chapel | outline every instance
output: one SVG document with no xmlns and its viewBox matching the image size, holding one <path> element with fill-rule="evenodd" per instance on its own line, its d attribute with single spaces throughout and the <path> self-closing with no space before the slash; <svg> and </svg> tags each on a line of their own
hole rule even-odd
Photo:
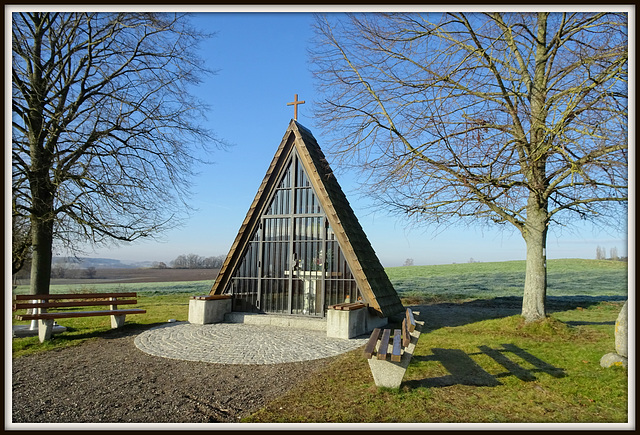
<svg viewBox="0 0 640 435">
<path fill-rule="evenodd" d="M 331 306 L 353 302 L 362 302 L 371 313 L 383 319 L 403 311 L 402 303 L 356 217 L 316 140 L 310 131 L 292 119 L 216 279 L 209 295 L 231 295 L 232 311 L 323 318 Z"/>
</svg>

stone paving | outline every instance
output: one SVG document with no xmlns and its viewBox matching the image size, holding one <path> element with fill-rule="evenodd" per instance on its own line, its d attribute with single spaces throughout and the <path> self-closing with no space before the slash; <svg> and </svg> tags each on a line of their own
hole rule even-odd
<svg viewBox="0 0 640 435">
<path fill-rule="evenodd" d="M 198 325 L 187 322 L 176 322 L 156 327 L 142 333 L 135 338 L 135 345 L 144 352 L 153 355 L 173 359 L 226 364 L 276 364 L 319 359 L 335 356 L 355 349 L 367 343 L 368 337 L 351 339 L 328 338 L 325 331 L 306 330 L 265 325 L 254 325 L 238 323 L 225 323 Z"/>
</svg>

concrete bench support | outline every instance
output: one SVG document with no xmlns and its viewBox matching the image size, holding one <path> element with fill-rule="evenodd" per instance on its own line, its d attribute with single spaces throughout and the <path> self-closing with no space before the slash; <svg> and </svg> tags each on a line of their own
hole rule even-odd
<svg viewBox="0 0 640 435">
<path fill-rule="evenodd" d="M 119 328 L 123 326 L 124 326 L 125 322 L 126 315 L 111 315 L 111 327 L 114 328 Z"/>
<path fill-rule="evenodd" d="M 350 339 L 361 335 L 370 333 L 375 328 L 382 327 L 388 323 L 388 318 L 381 318 L 374 314 L 370 313 L 368 307 L 363 307 L 358 309 L 346 310 L 333 309 L 330 306 L 327 312 L 327 336 L 334 338 Z"/>
<path fill-rule="evenodd" d="M 38 330 L 39 340 L 41 343 L 45 341 L 51 339 L 53 331 L 54 319 L 38 319 Z"/>
<path fill-rule="evenodd" d="M 232 311 L 232 300 L 231 295 L 216 295 L 214 296 L 200 296 L 192 297 L 189 302 L 189 310 L 188 319 L 190 323 L 197 324 L 204 324 L 219 323 L 224 321 L 224 316 Z"/>
</svg>

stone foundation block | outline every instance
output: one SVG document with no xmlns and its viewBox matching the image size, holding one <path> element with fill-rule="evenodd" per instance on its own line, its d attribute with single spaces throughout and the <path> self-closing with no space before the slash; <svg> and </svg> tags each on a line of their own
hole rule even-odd
<svg viewBox="0 0 640 435">
<path fill-rule="evenodd" d="M 217 299 L 190 299 L 189 304 L 188 322 L 195 324 L 204 324 L 219 323 L 224 321 L 225 314 L 230 313 L 232 309 L 232 298 L 221 298 Z"/>
<path fill-rule="evenodd" d="M 339 310 L 329 309 L 327 312 L 327 337 L 348 339 L 370 333 L 374 328 L 383 327 L 388 323 L 388 318 L 381 318 L 370 312 L 367 307 L 353 310 Z"/>
</svg>

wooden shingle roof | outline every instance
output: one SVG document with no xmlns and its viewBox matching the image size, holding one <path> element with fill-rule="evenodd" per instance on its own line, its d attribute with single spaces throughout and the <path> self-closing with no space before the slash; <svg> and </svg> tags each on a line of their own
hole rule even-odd
<svg viewBox="0 0 640 435">
<path fill-rule="evenodd" d="M 402 311 L 403 307 L 399 297 L 357 219 L 324 155 L 312 133 L 296 121 L 292 120 L 273 159 L 226 259 L 211 290 L 211 294 L 221 294 L 226 287 L 260 221 L 260 217 L 265 210 L 291 153 L 295 148 L 305 168 L 307 175 L 324 210 L 358 286 L 366 303 L 382 317 L 387 317 Z"/>
</svg>

